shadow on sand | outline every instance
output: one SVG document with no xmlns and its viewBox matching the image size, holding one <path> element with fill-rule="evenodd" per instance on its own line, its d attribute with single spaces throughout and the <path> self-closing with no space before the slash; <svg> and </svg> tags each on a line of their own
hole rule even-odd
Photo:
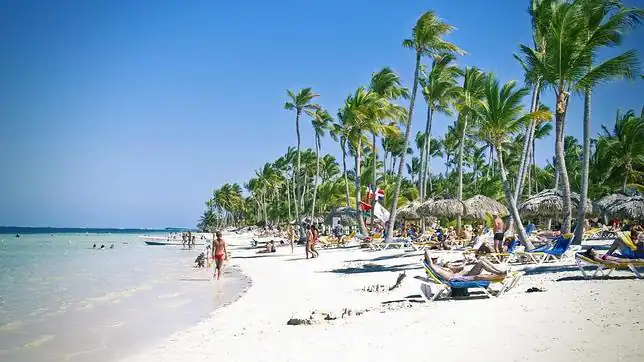
<svg viewBox="0 0 644 362">
<path fill-rule="evenodd" d="M 389 266 L 385 266 L 378 264 L 366 264 L 361 267 L 355 267 L 334 269 L 327 271 L 331 273 L 346 274 L 376 273 L 377 272 L 402 272 L 402 271 L 419 269 L 423 268 L 417 263 L 409 263 L 407 264 L 401 264 Z"/>
<path fill-rule="evenodd" d="M 247 256 L 235 256 L 231 258 L 233 259 L 252 259 L 270 257 L 277 257 L 281 255 L 274 253 L 261 253 L 259 254 Z"/>
<path fill-rule="evenodd" d="M 578 271 L 578 267 L 573 265 L 574 266 L 568 265 L 545 265 L 540 266 L 536 266 L 529 268 L 524 269 L 526 275 L 536 275 L 550 273 L 561 272 L 574 271 Z"/>
<path fill-rule="evenodd" d="M 635 276 L 618 276 L 598 277 L 587 279 L 582 276 L 571 276 L 567 277 L 563 277 L 559 279 L 555 280 L 558 282 L 575 281 L 582 281 L 603 280 L 637 280 L 639 279 Z"/>
<path fill-rule="evenodd" d="M 402 252 L 404 253 L 399 253 L 391 255 L 385 255 L 373 258 L 361 259 L 349 260 L 346 262 L 373 262 L 389 260 L 399 258 L 417 257 L 422 258 L 422 254 L 411 252 Z"/>
</svg>

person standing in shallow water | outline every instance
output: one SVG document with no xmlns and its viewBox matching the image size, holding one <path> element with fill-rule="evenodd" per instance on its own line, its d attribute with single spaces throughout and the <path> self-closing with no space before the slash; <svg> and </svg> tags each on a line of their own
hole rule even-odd
<svg viewBox="0 0 644 362">
<path fill-rule="evenodd" d="M 221 232 L 218 231 L 216 234 L 216 238 L 213 242 L 213 258 L 215 262 L 215 272 L 212 276 L 218 280 L 219 280 L 221 275 L 223 266 L 224 260 L 227 260 L 227 256 L 228 256 L 226 248 L 226 244 L 222 236 Z"/>
</svg>

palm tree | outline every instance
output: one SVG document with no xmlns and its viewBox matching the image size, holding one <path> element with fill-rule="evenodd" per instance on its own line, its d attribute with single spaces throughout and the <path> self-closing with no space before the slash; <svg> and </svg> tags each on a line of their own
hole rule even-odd
<svg viewBox="0 0 644 362">
<path fill-rule="evenodd" d="M 373 128 L 369 130 L 372 134 L 372 151 L 373 155 L 372 186 L 375 189 L 377 185 L 377 136 L 380 134 L 393 134 L 398 132 L 398 128 L 391 124 L 387 125 L 383 123 L 387 116 L 392 116 L 399 120 L 404 119 L 404 108 L 391 103 L 400 98 L 405 99 L 409 99 L 409 92 L 407 88 L 403 87 L 399 76 L 390 67 L 386 67 L 372 75 L 369 90 L 377 95 L 386 101 L 385 109 L 378 110 L 375 114 L 379 117 L 383 117 L 374 120 L 372 124 Z M 371 211 L 371 221 L 374 217 L 375 202 L 374 198 Z"/>
<path fill-rule="evenodd" d="M 350 207 L 350 197 L 348 177 L 346 161 L 347 149 L 347 143 L 349 139 L 350 135 L 350 131 L 349 127 L 347 123 L 348 116 L 346 108 L 342 108 L 337 114 L 338 118 L 338 122 L 334 124 L 330 132 L 331 136 L 334 140 L 339 141 L 341 147 L 342 155 L 343 176 L 345 181 L 346 201 L 346 207 Z"/>
<path fill-rule="evenodd" d="M 551 8 L 554 0 L 531 0 L 529 9 L 528 9 L 531 19 L 534 53 L 543 58 L 546 50 L 546 45 L 548 28 L 551 16 Z M 529 156 L 535 151 L 531 148 L 534 144 L 535 120 L 528 125 L 525 130 L 525 140 L 515 183 L 515 201 L 519 203 L 523 190 L 523 183 L 529 163 Z M 530 112 L 535 112 L 539 104 L 540 93 L 543 86 L 542 80 L 542 76 L 534 66 L 532 66 L 522 59 L 519 55 L 515 54 L 514 56 L 524 68 L 526 85 L 532 85 L 532 95 Z"/>
<path fill-rule="evenodd" d="M 530 147 L 529 163 L 531 163 L 532 167 L 528 169 L 528 195 L 532 197 L 532 173 L 536 172 L 537 168 L 534 150 L 536 145 L 536 140 L 545 138 L 547 136 L 551 133 L 553 127 L 551 122 L 533 122 L 534 131 L 533 129 L 532 134 L 531 140 L 532 144 Z M 535 193 L 539 193 L 537 181 L 537 178 L 534 178 L 534 189 Z M 548 110 L 543 108 L 541 109 Z"/>
<path fill-rule="evenodd" d="M 322 183 L 326 183 L 328 181 L 336 177 L 340 173 L 340 169 L 338 164 L 334 156 L 329 154 L 325 154 L 320 160 L 320 176 Z M 334 127 L 334 124 L 331 124 L 330 127 Z M 332 128 L 329 128 L 330 133 L 332 130 Z"/>
<path fill-rule="evenodd" d="M 605 143 L 605 148 L 607 155 L 608 163 L 611 170 L 620 170 L 615 174 L 622 175 L 623 179 L 621 186 L 622 191 L 625 193 L 630 179 L 642 174 L 641 168 L 644 164 L 644 108 L 640 117 L 635 116 L 634 112 L 630 110 L 623 115 L 618 114 L 612 133 L 602 126 L 604 133 L 600 139 Z"/>
<path fill-rule="evenodd" d="M 457 154 L 457 150 L 459 142 L 458 130 L 453 126 L 448 126 L 448 130 L 444 137 L 442 141 L 442 147 L 444 152 L 445 158 L 445 165 L 446 167 L 445 178 L 449 178 L 450 171 L 450 167 L 455 163 L 454 159 Z M 449 189 L 447 189 L 447 190 L 449 194 Z"/>
<path fill-rule="evenodd" d="M 593 66 L 595 56 L 598 50 L 604 47 L 613 47 L 620 44 L 622 35 L 628 28 L 638 25 L 644 15 L 644 10 L 623 7 L 619 1 L 611 0 L 585 0 L 580 1 L 584 16 L 584 22 L 586 33 L 586 40 L 592 48 L 585 78 L 592 78 L 587 81 L 583 77 L 580 83 L 584 93 L 584 112 L 583 153 L 581 169 L 580 205 L 578 212 L 577 220 L 583 220 L 585 216 L 585 205 L 588 195 L 589 168 L 590 156 L 590 120 L 591 97 L 592 88 L 597 84 L 616 78 L 634 78 L 637 66 L 637 57 L 634 51 L 624 53 L 605 61 L 597 66 Z M 576 228 L 574 241 L 580 245 L 583 237 L 583 228 Z M 611 39 L 594 42 L 599 37 Z"/>
<path fill-rule="evenodd" d="M 510 189 L 503 158 L 503 147 L 507 140 L 508 135 L 518 131 L 523 122 L 536 116 L 546 118 L 546 114 L 535 115 L 531 114 L 526 117 L 520 117 L 522 110 L 521 100 L 529 93 L 527 88 L 516 89 L 516 82 L 512 81 L 507 83 L 500 89 L 499 82 L 492 74 L 488 74 L 484 91 L 484 98 L 480 108 L 480 117 L 479 134 L 495 148 L 505 195 L 515 227 L 521 242 L 529 250 L 533 248 L 524 230 L 514 197 Z"/>
<path fill-rule="evenodd" d="M 411 178 L 411 182 L 414 183 L 414 178 L 416 175 L 420 176 L 418 180 L 415 181 L 420 182 L 421 164 L 420 160 L 419 158 L 414 156 L 411 160 L 411 164 L 408 163 L 406 166 L 407 167 L 407 171 Z"/>
<path fill-rule="evenodd" d="M 407 149 L 411 132 L 412 121 L 416 95 L 418 87 L 421 58 L 424 56 L 432 56 L 442 53 L 463 53 L 457 46 L 448 42 L 443 39 L 444 36 L 450 34 L 454 29 L 454 27 L 444 22 L 432 11 L 428 11 L 419 18 L 412 30 L 412 37 L 403 41 L 403 46 L 414 50 L 416 54 L 416 58 L 412 91 L 410 98 L 408 113 L 406 118 L 407 122 L 405 128 L 403 149 Z M 397 206 L 404 169 L 405 163 L 405 153 L 403 152 L 399 161 L 396 183 L 393 194 L 393 200 L 387 233 L 387 241 L 391 241 L 396 217 Z"/>
<path fill-rule="evenodd" d="M 315 134 L 316 169 L 315 179 L 314 184 L 314 188 L 311 212 L 311 220 L 315 215 L 315 206 L 317 194 L 318 180 L 320 173 L 320 155 L 319 155 L 321 144 L 321 139 L 325 134 L 325 132 L 333 122 L 333 119 L 327 111 L 320 108 L 315 110 L 312 115 L 312 124 Z"/>
<path fill-rule="evenodd" d="M 595 66 L 591 65 L 595 54 L 601 48 L 618 44 L 620 38 L 615 36 L 615 30 L 621 30 L 619 18 L 605 22 L 592 31 L 587 24 L 584 6 L 580 5 L 582 0 L 572 2 L 554 2 L 549 10 L 550 20 L 545 42 L 546 50 L 542 55 L 522 44 L 521 50 L 529 67 L 539 73 L 543 83 L 552 87 L 555 95 L 555 152 L 563 197 L 563 215 L 562 232 L 569 232 L 571 225 L 570 183 L 564 160 L 564 124 L 571 93 L 575 91 L 590 91 L 596 84 L 618 77 L 631 76 L 637 65 L 636 52 L 628 51 Z"/>
<path fill-rule="evenodd" d="M 365 138 L 364 132 L 376 129 L 376 124 L 377 120 L 383 118 L 379 113 L 388 108 L 388 102 L 377 94 L 360 87 L 356 92 L 345 100 L 345 104 L 342 110 L 339 112 L 343 114 L 344 121 L 348 127 L 348 139 L 355 156 L 355 175 L 356 197 L 357 220 L 362 234 L 366 236 L 367 232 L 362 215 L 360 211 L 361 193 L 360 169 L 362 148 L 364 144 L 368 142 Z"/>
<path fill-rule="evenodd" d="M 457 198 L 462 201 L 463 197 L 463 154 L 468 125 L 468 121 L 475 121 L 476 115 L 475 108 L 478 107 L 483 92 L 484 76 L 482 72 L 476 68 L 467 67 L 463 73 L 463 85 L 456 90 L 456 107 L 459 112 L 457 120 L 457 129 L 459 130 L 458 153 L 458 159 L 457 163 L 458 173 L 458 179 Z M 461 218 L 457 218 L 457 231 L 460 232 L 461 224 Z"/>
<path fill-rule="evenodd" d="M 434 57 L 431 70 L 427 73 L 422 70 L 423 76 L 419 81 L 421 85 L 424 98 L 427 104 L 427 118 L 420 158 L 421 165 L 420 196 L 421 202 L 425 200 L 426 196 L 428 174 L 430 173 L 430 157 L 428 156 L 431 152 L 431 138 L 432 122 L 434 113 L 438 111 L 451 116 L 451 111 L 450 106 L 456 94 L 457 85 L 456 80 L 460 73 L 459 67 L 450 63 L 456 58 L 451 54 L 441 54 Z"/>
<path fill-rule="evenodd" d="M 297 156 L 297 162 L 295 172 L 295 180 L 294 184 L 295 194 L 295 210 L 296 218 L 299 224 L 299 213 L 298 200 L 300 200 L 301 190 L 301 186 L 299 180 L 301 163 L 300 142 L 301 144 L 299 122 L 302 112 L 309 114 L 320 107 L 316 104 L 311 103 L 313 99 L 319 96 L 319 95 L 313 92 L 311 88 L 304 88 L 295 93 L 291 90 L 287 90 L 290 101 L 286 102 L 284 107 L 286 110 L 295 111 L 296 115 Z"/>
</svg>

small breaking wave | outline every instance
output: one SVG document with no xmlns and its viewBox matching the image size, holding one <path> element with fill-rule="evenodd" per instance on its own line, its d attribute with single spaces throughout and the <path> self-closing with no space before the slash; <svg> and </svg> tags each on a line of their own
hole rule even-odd
<svg viewBox="0 0 644 362">
<path fill-rule="evenodd" d="M 23 345 L 24 348 L 36 348 L 54 339 L 56 337 L 53 335 L 45 335 L 41 337 L 32 341 L 28 342 Z"/>
</svg>

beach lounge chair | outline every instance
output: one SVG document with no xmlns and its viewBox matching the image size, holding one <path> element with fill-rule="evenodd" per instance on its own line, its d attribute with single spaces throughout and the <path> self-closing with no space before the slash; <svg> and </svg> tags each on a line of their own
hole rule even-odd
<svg viewBox="0 0 644 362">
<path fill-rule="evenodd" d="M 416 239 L 412 239 L 408 244 L 409 247 L 414 251 L 422 251 L 426 249 L 427 248 L 438 245 L 439 243 L 431 240 L 431 234 L 424 234 L 426 235 L 422 235 Z"/>
<path fill-rule="evenodd" d="M 591 240 L 600 239 L 602 234 L 602 228 L 590 228 L 584 233 L 582 243 L 587 240 Z"/>
<path fill-rule="evenodd" d="M 435 300 L 444 294 L 447 299 L 452 294 L 452 289 L 479 289 L 483 291 L 488 298 L 494 296 L 498 297 L 517 285 L 520 279 L 523 274 L 517 273 L 511 277 L 506 277 L 497 281 L 504 284 L 498 292 L 493 292 L 488 288 L 492 282 L 488 281 L 446 281 L 423 259 L 423 263 L 427 277 L 430 283 L 423 282 L 421 284 L 421 295 L 426 301 L 430 302 Z M 438 287 L 438 293 L 433 293 L 432 297 L 428 297 L 426 290 L 431 288 L 430 284 L 432 284 Z"/>
<path fill-rule="evenodd" d="M 562 260 L 569 253 L 574 234 L 570 233 L 558 237 L 552 247 L 541 247 L 528 251 L 518 251 L 514 254 L 519 258 L 529 263 L 540 264 L 550 261 L 557 261 Z"/>
<path fill-rule="evenodd" d="M 385 242 L 381 243 L 382 249 L 385 250 L 391 248 L 396 248 L 401 249 L 407 247 L 411 242 L 411 240 L 403 238 L 396 238 L 389 242 Z"/>
<path fill-rule="evenodd" d="M 636 244 L 632 241 L 630 234 L 630 232 L 625 232 L 619 231 L 621 232 L 617 232 L 617 235 L 626 246 L 627 247 L 621 247 L 619 251 L 621 255 L 627 258 L 635 258 L 635 253 L 634 253 L 637 249 L 637 248 Z"/>
<path fill-rule="evenodd" d="M 644 263 L 633 263 L 611 264 L 604 263 L 591 259 L 580 253 L 575 253 L 575 262 L 582 274 L 587 279 L 598 277 L 598 274 L 603 277 L 608 277 L 615 269 L 624 269 L 629 270 L 639 279 L 641 279 L 641 273 L 636 269 L 639 267 L 644 267 Z M 591 269 L 592 275 L 586 272 L 584 268 L 586 266 L 591 266 L 595 270 Z"/>
<path fill-rule="evenodd" d="M 385 246 L 384 240 L 381 235 L 382 234 L 376 233 L 375 233 L 368 239 L 364 238 L 363 242 L 365 243 L 369 250 L 374 251 L 384 250 Z"/>
</svg>

